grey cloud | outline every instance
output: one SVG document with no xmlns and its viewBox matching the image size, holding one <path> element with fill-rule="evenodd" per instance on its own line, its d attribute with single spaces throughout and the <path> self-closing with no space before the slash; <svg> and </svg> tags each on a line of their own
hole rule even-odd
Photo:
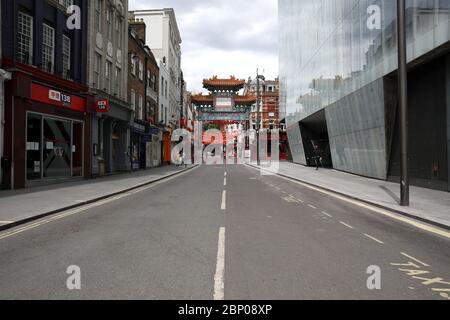
<svg viewBox="0 0 450 320">
<path fill-rule="evenodd" d="M 272 61 L 275 66 L 278 61 L 278 0 L 254 0 L 250 1 L 234 0 L 157 0 L 153 1 L 143 0 L 130 0 L 130 10 L 166 8 L 174 8 L 183 42 L 182 46 L 183 56 L 183 69 L 195 70 L 195 76 L 192 72 L 190 76 L 191 81 L 201 82 L 203 77 L 208 77 L 211 67 L 200 65 L 202 61 L 213 61 L 212 52 L 219 52 L 241 55 L 246 57 L 253 56 L 255 61 L 265 59 L 264 61 Z M 236 65 L 237 70 L 227 70 L 224 77 L 231 73 L 239 73 L 240 69 L 245 70 L 248 66 Z M 262 68 L 270 66 L 259 66 Z M 198 77 L 201 73 L 202 78 Z"/>
</svg>

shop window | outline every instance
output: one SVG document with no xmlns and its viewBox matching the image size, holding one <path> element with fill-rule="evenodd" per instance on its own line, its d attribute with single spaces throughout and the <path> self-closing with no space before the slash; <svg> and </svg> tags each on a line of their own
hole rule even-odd
<svg viewBox="0 0 450 320">
<path fill-rule="evenodd" d="M 52 179 L 76 177 L 81 177 L 83 174 L 83 123 L 69 120 L 55 119 L 31 113 L 27 114 L 27 139 L 26 148 L 27 180 L 32 181 L 44 179 Z"/>
<path fill-rule="evenodd" d="M 42 128 L 42 117 L 38 115 L 28 114 L 27 121 L 27 141 L 26 145 L 27 167 L 27 180 L 40 180 L 41 178 L 42 167 L 41 158 L 41 150 L 42 140 L 41 136 Z"/>
</svg>

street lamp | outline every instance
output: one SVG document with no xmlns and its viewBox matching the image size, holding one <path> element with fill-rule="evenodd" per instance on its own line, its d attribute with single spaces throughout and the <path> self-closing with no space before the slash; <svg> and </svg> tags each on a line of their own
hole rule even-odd
<svg viewBox="0 0 450 320">
<path fill-rule="evenodd" d="M 397 0 L 397 15 L 398 37 L 398 85 L 399 107 L 399 126 L 400 130 L 401 166 L 400 180 L 401 188 L 401 206 L 409 206 L 410 202 L 409 186 L 410 187 L 408 164 L 408 109 L 407 82 L 407 57 L 406 34 L 405 0 Z"/>
<path fill-rule="evenodd" d="M 265 78 L 263 75 L 259 75 L 259 69 L 257 69 L 256 85 L 257 95 L 257 101 L 256 105 L 257 109 L 257 121 L 256 130 L 257 136 L 256 134 L 257 144 L 257 165 L 259 166 L 261 161 L 260 156 L 260 152 L 259 147 L 260 149 L 259 139 L 259 135 L 261 128 L 262 130 L 260 123 L 261 122 L 260 117 L 260 108 L 261 98 L 262 94 L 260 85 L 264 87 L 265 83 Z M 255 84 L 255 81 L 253 81 L 253 84 Z"/>
</svg>

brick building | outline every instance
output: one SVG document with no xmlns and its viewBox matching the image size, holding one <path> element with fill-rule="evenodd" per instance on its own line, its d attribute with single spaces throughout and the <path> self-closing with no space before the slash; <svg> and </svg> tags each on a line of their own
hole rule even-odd
<svg viewBox="0 0 450 320">
<path fill-rule="evenodd" d="M 268 80 L 260 81 L 261 104 L 260 115 L 260 128 L 269 129 L 280 129 L 279 104 L 279 81 L 277 77 L 275 80 Z M 249 79 L 245 86 L 244 91 L 244 95 L 257 95 L 257 81 L 250 78 Z M 250 128 L 257 128 L 258 111 L 255 104 L 250 115 Z"/>
<path fill-rule="evenodd" d="M 158 166 L 161 164 L 161 148 L 162 134 L 160 130 L 157 126 L 159 112 L 158 108 L 159 86 L 159 69 L 158 64 L 151 50 L 146 44 L 146 23 L 141 19 L 129 19 L 129 33 L 128 50 L 130 58 L 130 67 L 128 77 L 128 94 L 131 107 L 135 112 L 134 120 L 131 137 L 131 154 L 132 168 L 135 170 Z"/>
</svg>

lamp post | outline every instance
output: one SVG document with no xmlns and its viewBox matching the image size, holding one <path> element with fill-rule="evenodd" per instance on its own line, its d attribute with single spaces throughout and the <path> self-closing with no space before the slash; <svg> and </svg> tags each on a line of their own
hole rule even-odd
<svg viewBox="0 0 450 320">
<path fill-rule="evenodd" d="M 259 138 L 260 130 L 262 129 L 260 123 L 261 123 L 260 114 L 260 106 L 261 92 L 260 88 L 261 82 L 261 80 L 264 86 L 264 81 L 265 79 L 263 75 L 259 75 L 259 69 L 257 69 L 256 85 L 257 87 L 257 105 L 256 103 L 257 109 L 257 122 L 256 129 L 257 137 L 256 135 L 257 141 L 257 165 L 259 166 L 261 162 L 260 155 L 260 145 Z"/>
<path fill-rule="evenodd" d="M 399 126 L 400 130 L 401 166 L 400 180 L 401 188 L 401 206 L 409 206 L 410 202 L 409 186 L 410 187 L 408 164 L 408 115 L 407 68 L 406 25 L 405 4 L 405 0 L 397 0 L 398 47 L 398 84 L 399 106 Z"/>
</svg>

